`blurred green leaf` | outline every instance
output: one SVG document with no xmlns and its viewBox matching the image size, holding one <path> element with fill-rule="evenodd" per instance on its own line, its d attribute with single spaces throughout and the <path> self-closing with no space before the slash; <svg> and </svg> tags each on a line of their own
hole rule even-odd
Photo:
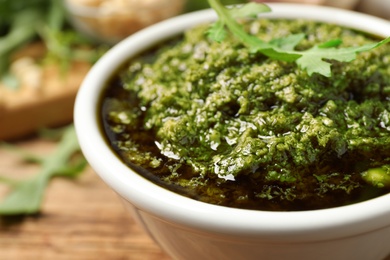
<svg viewBox="0 0 390 260">
<path fill-rule="evenodd" d="M 40 171 L 32 178 L 24 180 L 13 180 L 8 178 L 0 177 L 0 182 L 1 182 L 9 186 L 11 190 L 7 195 L 0 203 L 0 215 L 8 215 L 31 214 L 39 212 L 42 200 L 47 186 L 51 178 L 55 176 L 74 177 L 78 176 L 83 170 L 87 164 L 84 158 L 78 157 L 76 163 L 72 160 L 74 155 L 80 152 L 80 148 L 78 143 L 73 125 L 66 128 L 56 150 L 51 154 L 39 160 L 35 160 L 34 162 L 40 164 Z M 12 148 L 14 151 L 19 153 L 24 159 L 32 157 L 29 153 L 23 151 L 17 148 Z M 6 147 L 10 150 L 10 145 Z"/>
</svg>

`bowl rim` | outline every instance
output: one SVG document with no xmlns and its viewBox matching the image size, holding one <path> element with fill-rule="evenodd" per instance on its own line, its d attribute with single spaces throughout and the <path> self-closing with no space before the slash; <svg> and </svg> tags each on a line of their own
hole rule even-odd
<svg viewBox="0 0 390 260">
<path fill-rule="evenodd" d="M 390 194 L 362 202 L 340 207 L 317 210 L 290 212 L 275 212 L 251 210 L 232 208 L 214 205 L 190 199 L 160 187 L 137 174 L 126 166 L 114 153 L 108 146 L 100 131 L 97 108 L 101 90 L 107 82 L 107 77 L 113 74 L 120 66 L 134 55 L 152 46 L 156 42 L 169 38 L 196 24 L 214 20 L 216 16 L 213 10 L 207 9 L 174 17 L 158 23 L 136 33 L 122 41 L 109 50 L 92 68 L 85 78 L 76 97 L 74 113 L 74 123 L 81 148 L 88 162 L 95 171 L 113 190 L 140 210 L 168 222 L 187 228 L 195 229 L 199 232 L 214 232 L 222 234 L 231 234 L 259 239 L 290 242 L 325 240 L 357 235 L 363 233 L 370 232 L 390 226 L 390 205 Z M 264 17 L 293 19 L 297 18 L 310 19 L 326 22 L 331 22 L 386 37 L 386 33 L 390 33 L 390 21 L 357 12 L 328 7 L 299 4 L 271 3 L 272 13 L 264 14 Z"/>
</svg>

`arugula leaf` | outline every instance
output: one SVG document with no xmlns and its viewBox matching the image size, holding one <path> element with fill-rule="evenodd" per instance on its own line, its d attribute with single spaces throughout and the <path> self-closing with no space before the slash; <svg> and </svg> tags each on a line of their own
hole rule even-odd
<svg viewBox="0 0 390 260">
<path fill-rule="evenodd" d="M 335 48 L 342 42 L 338 39 L 314 46 L 308 50 L 300 51 L 296 51 L 295 48 L 297 45 L 305 36 L 304 34 L 297 34 L 278 39 L 274 39 L 268 42 L 266 42 L 246 32 L 240 24 L 236 20 L 236 18 L 252 18 L 260 13 L 269 12 L 270 8 L 266 5 L 261 3 L 249 3 L 241 7 L 227 8 L 222 5 L 219 0 L 208 0 L 209 4 L 217 13 L 219 20 L 212 25 L 208 32 L 208 36 L 213 40 L 220 42 L 227 36 L 227 29 L 253 52 L 259 52 L 268 57 L 277 60 L 289 62 L 295 62 L 310 75 L 317 73 L 327 77 L 331 77 L 331 65 L 330 60 L 336 60 L 342 62 L 349 62 L 355 59 L 358 53 L 370 50 L 390 42 L 390 37 L 378 42 L 357 47 Z"/>
<path fill-rule="evenodd" d="M 263 46 L 268 46 L 267 44 L 256 37 L 249 34 L 245 32 L 241 25 L 237 23 L 232 13 L 238 9 L 233 9 L 229 10 L 222 5 L 218 0 L 208 0 L 210 5 L 216 12 L 219 18 L 217 22 L 211 25 L 211 29 L 208 31 L 208 35 L 212 40 L 214 37 L 213 33 L 218 32 L 222 34 L 221 30 L 226 30 L 226 27 L 238 38 L 243 42 L 250 46 L 262 45 Z M 264 5 L 263 3 L 258 5 Z M 241 18 L 245 18 L 242 15 Z M 217 29 L 212 27 L 217 27 Z M 227 35 L 227 32 L 224 33 Z"/>
<path fill-rule="evenodd" d="M 259 13 L 272 11 L 269 7 L 264 4 L 248 3 L 240 8 L 238 7 L 233 7 L 229 10 L 225 10 L 215 9 L 222 13 L 225 11 L 233 18 L 239 19 L 240 18 L 256 18 Z M 234 28 L 239 35 L 240 33 L 239 28 L 235 28 L 236 26 L 228 20 L 220 19 L 211 26 L 208 32 L 210 38 L 217 42 L 222 42 L 225 38 L 227 36 L 227 32 L 224 25 L 230 24 L 230 28 Z M 223 18 L 223 15 L 219 16 Z M 242 37 L 246 37 L 244 34 Z M 215 7 L 218 8 L 218 6 Z"/>
<path fill-rule="evenodd" d="M 45 190 L 51 178 L 55 176 L 75 177 L 79 175 L 87 164 L 84 158 L 80 159 L 75 165 L 70 162 L 73 155 L 80 150 L 73 125 L 72 125 L 64 130 L 64 134 L 55 152 L 48 156 L 43 158 L 38 158 L 22 151 L 21 156 L 26 159 L 34 159 L 33 161 L 41 165 L 41 169 L 33 178 L 25 180 L 13 180 L 8 178 L 0 177 L 0 182 L 3 182 L 11 188 L 11 192 L 0 202 L 0 215 L 34 214 L 38 212 L 44 195 Z"/>
<path fill-rule="evenodd" d="M 362 46 L 354 47 L 339 48 L 339 49 L 332 47 L 333 48 L 322 47 L 323 45 L 319 46 L 315 46 L 308 50 L 304 52 L 301 57 L 296 60 L 297 64 L 302 68 L 307 70 L 309 75 L 314 73 L 318 73 L 328 77 L 332 76 L 331 75 L 331 64 L 324 59 L 332 60 L 336 60 L 342 62 L 349 62 L 356 59 L 357 53 L 368 51 L 373 49 L 382 45 L 390 42 L 390 37 L 377 43 L 367 44 Z"/>
<path fill-rule="evenodd" d="M 18 88 L 20 82 L 10 73 L 9 69 L 12 55 L 26 44 L 38 39 L 43 41 L 47 48 L 47 54 L 44 61 L 53 61 L 61 66 L 64 72 L 70 66 L 72 61 L 84 61 L 94 63 L 108 48 L 108 46 L 102 46 L 98 49 L 88 47 L 95 47 L 95 44 L 85 37 L 71 28 L 66 19 L 66 11 L 61 0 L 0 0 L 0 79 L 8 88 Z"/>
<path fill-rule="evenodd" d="M 254 3 L 255 2 L 251 2 L 246 4 L 241 7 L 236 7 L 234 6 L 230 9 L 228 11 L 232 17 L 237 19 L 240 18 L 257 18 L 258 14 L 260 13 L 271 12 L 271 8 L 268 6 L 264 4 Z"/>
<path fill-rule="evenodd" d="M 218 20 L 210 27 L 207 33 L 208 33 L 210 39 L 219 43 L 223 41 L 226 37 L 227 36 L 227 32 L 225 28 L 225 24 L 220 20 Z"/>
<path fill-rule="evenodd" d="M 270 44 L 274 45 L 283 50 L 290 51 L 294 50 L 294 49 L 298 44 L 300 42 L 305 38 L 305 34 L 301 33 L 302 34 L 293 34 L 283 38 L 272 39 L 270 42 Z"/>
<path fill-rule="evenodd" d="M 7 198 L 0 204 L 0 215 L 6 215 L 29 214 L 37 213 L 39 209 L 44 192 L 44 190 L 47 185 L 49 177 L 48 175 L 41 174 L 34 178 L 29 180 L 21 181 L 13 185 L 13 192 L 9 194 Z"/>
<path fill-rule="evenodd" d="M 36 21 L 40 15 L 40 13 L 33 10 L 25 10 L 15 14 L 15 19 L 11 26 L 10 25 L 9 31 L 6 36 L 0 37 L 0 57 L 2 57 L 0 63 L 0 77 L 7 75 L 8 65 L 9 67 L 11 53 L 35 36 L 35 29 Z"/>
<path fill-rule="evenodd" d="M 23 160 L 24 161 L 30 163 L 42 163 L 43 159 L 43 158 L 34 154 L 28 152 L 16 146 L 3 142 L 1 142 L 0 145 L 1 149 L 2 148 L 8 149 L 7 150 L 19 155 Z"/>
</svg>

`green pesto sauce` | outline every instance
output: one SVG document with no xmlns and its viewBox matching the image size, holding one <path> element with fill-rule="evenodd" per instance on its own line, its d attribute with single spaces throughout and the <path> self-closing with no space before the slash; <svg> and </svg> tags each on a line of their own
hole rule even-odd
<svg viewBox="0 0 390 260">
<path fill-rule="evenodd" d="M 233 38 L 217 43 L 209 41 L 205 35 L 206 25 L 186 31 L 183 37 L 142 55 L 128 64 L 113 77 L 102 100 L 102 120 L 105 132 L 113 148 L 126 163 L 157 184 L 194 199 L 219 205 L 251 209 L 281 211 L 308 210 L 340 206 L 365 200 L 390 192 L 390 46 L 386 45 L 369 52 L 359 54 L 357 59 L 350 63 L 333 62 L 331 79 L 317 74 L 310 77 L 293 63 L 271 60 L 260 54 L 251 53 Z M 246 29 L 265 41 L 295 33 L 304 33 L 308 36 L 298 47 L 304 50 L 314 44 L 342 38 L 344 46 L 360 45 L 373 41 L 371 37 L 360 32 L 332 25 L 305 21 L 262 20 L 246 22 Z"/>
</svg>

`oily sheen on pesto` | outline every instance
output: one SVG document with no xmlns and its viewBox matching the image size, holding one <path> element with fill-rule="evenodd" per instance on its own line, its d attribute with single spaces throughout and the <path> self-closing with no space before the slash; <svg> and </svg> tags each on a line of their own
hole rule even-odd
<svg viewBox="0 0 390 260">
<path fill-rule="evenodd" d="M 269 59 L 258 53 L 252 53 L 232 37 L 220 43 L 210 41 L 204 34 L 208 27 L 204 25 L 187 31 L 183 36 L 161 45 L 132 60 L 117 73 L 109 83 L 102 99 L 101 115 L 103 128 L 112 147 L 126 163 L 151 180 L 166 188 L 198 200 L 219 205 L 242 208 L 266 210 L 306 210 L 340 206 L 361 201 L 388 193 L 390 186 L 384 182 L 376 183 L 367 179 L 368 173 L 390 174 L 390 49 L 388 45 L 360 54 L 356 60 L 350 63 L 332 62 L 332 77 L 328 78 L 317 74 L 310 76 L 294 64 Z M 369 43 L 377 39 L 363 33 L 333 25 L 300 20 L 262 20 L 246 22 L 246 30 L 266 41 L 296 33 L 306 33 L 306 38 L 298 45 L 301 50 L 316 44 L 334 39 L 343 39 L 343 46 L 354 46 Z"/>
</svg>

